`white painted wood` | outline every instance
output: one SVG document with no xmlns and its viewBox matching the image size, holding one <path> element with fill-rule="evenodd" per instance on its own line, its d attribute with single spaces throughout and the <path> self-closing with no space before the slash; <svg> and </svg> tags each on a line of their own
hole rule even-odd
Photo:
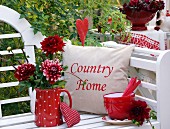
<svg viewBox="0 0 170 129">
<path fill-rule="evenodd" d="M 20 19 L 20 14 L 17 12 L 5 6 L 1 5 L 0 6 L 0 21 L 2 21 L 9 24 L 10 25 L 22 35 L 22 39 L 26 46 L 27 45 L 37 45 L 37 47 L 40 47 L 40 44 L 39 43 L 45 38 L 40 32 L 34 35 L 33 29 L 31 27 L 30 23 L 24 18 Z"/>
<path fill-rule="evenodd" d="M 157 106 L 157 101 L 155 100 L 144 97 L 143 96 L 135 95 L 136 99 L 145 101 L 147 104 L 155 107 Z"/>
<path fill-rule="evenodd" d="M 35 55 L 34 46 L 26 46 L 25 44 L 25 48 L 26 56 L 29 56 L 28 60 L 30 64 L 31 63 L 34 64 L 35 62 Z"/>
<path fill-rule="evenodd" d="M 135 126 L 134 125 L 120 128 L 121 129 L 151 129 L 151 125 L 148 123 L 146 124 L 145 124 L 139 127 Z M 155 129 L 160 129 L 160 123 L 156 121 L 151 123 L 154 125 Z M 110 129 L 112 129 L 111 127 Z"/>
<path fill-rule="evenodd" d="M 140 88 L 141 87 L 152 90 L 157 90 L 157 86 L 154 84 L 142 81 L 141 80 L 141 84 L 137 87 Z M 129 82 L 131 78 L 128 78 L 128 80 Z"/>
<path fill-rule="evenodd" d="M 79 117 L 82 119 L 83 119 L 96 118 L 100 116 L 96 114 L 85 114 L 84 112 L 82 115 L 80 111 L 81 116 Z"/>
<path fill-rule="evenodd" d="M 156 62 L 154 61 L 143 59 L 137 58 L 135 57 L 131 57 L 130 64 L 131 66 L 144 69 L 152 71 L 156 71 Z"/>
<path fill-rule="evenodd" d="M 30 113 L 28 116 L 28 113 L 25 117 L 25 115 L 21 115 L 17 117 L 9 118 L 10 119 L 3 117 L 5 118 L 2 118 L 0 123 L 0 127 L 5 126 L 6 126 L 9 125 L 7 126 L 13 125 L 19 123 L 32 122 L 33 122 L 35 118 L 34 119 L 34 115 L 30 115 Z"/>
<path fill-rule="evenodd" d="M 0 102 L 1 104 L 5 104 L 17 102 L 29 101 L 30 99 L 30 97 L 20 97 L 18 98 L 8 99 L 4 100 L 0 100 Z"/>
<path fill-rule="evenodd" d="M 4 22 L 9 24 L 19 32 L 22 32 L 28 28 L 32 27 L 31 26 L 26 19 L 20 19 L 20 14 L 13 10 L 5 6 L 1 5 L 0 6 L 0 20 Z"/>
<path fill-rule="evenodd" d="M 140 94 L 146 98 L 146 99 L 150 99 L 154 101 L 156 100 L 154 96 L 152 94 L 150 90 L 142 87 L 140 87 L 136 88 L 139 90 Z M 157 111 L 157 106 L 154 106 L 150 105 L 150 108 L 155 111 Z M 142 99 L 142 98 L 141 97 L 141 99 Z"/>
<path fill-rule="evenodd" d="M 0 127 L 2 129 L 32 129 L 37 126 L 32 122 L 31 123 L 27 122 L 28 123 L 23 123 L 19 124 L 6 126 Z"/>
<path fill-rule="evenodd" d="M 106 124 L 106 123 L 102 121 L 102 117 L 98 116 L 98 118 L 89 117 L 87 120 L 87 118 L 83 118 L 81 114 L 82 121 L 78 124 L 73 126 L 72 129 L 88 129 L 92 128 L 103 129 L 149 129 L 151 128 L 149 124 L 148 123 L 144 123 L 144 125 L 140 127 L 138 127 L 134 125 L 130 124 L 131 125 L 118 125 Z M 65 124 L 55 127 L 47 127 L 49 128 L 41 127 L 36 127 L 33 121 L 35 116 L 31 115 L 26 116 L 23 115 L 9 119 L 5 118 L 5 120 L 4 118 L 0 126 L 1 129 L 63 129 L 67 128 L 67 125 Z M 159 126 L 159 122 L 155 121 L 152 121 L 152 124 L 157 128 L 155 129 L 160 129 Z M 21 124 L 17 124 L 18 120 L 20 123 Z M 9 121 L 10 119 L 10 123 Z"/>
<path fill-rule="evenodd" d="M 24 114 L 19 114 L 13 115 L 5 116 L 2 118 L 3 120 L 7 119 L 11 119 L 16 118 L 17 119 L 19 117 L 24 117 L 25 116 L 26 117 L 31 115 L 32 116 L 34 115 L 31 113 L 22 113 Z"/>
<path fill-rule="evenodd" d="M 8 52 L 8 51 L 0 51 L 0 55 L 10 55 L 14 53 L 14 54 L 19 54 L 19 53 L 22 53 L 22 50 L 21 49 L 15 49 L 15 50 L 12 50 L 12 52 Z M 14 52 L 12 53 L 12 52 Z"/>
<path fill-rule="evenodd" d="M 153 90 L 157 90 L 157 86 L 154 84 L 153 84 L 146 82 L 142 81 L 140 86 L 145 88 Z"/>
<path fill-rule="evenodd" d="M 170 67 L 169 69 L 170 63 L 170 51 L 164 51 L 158 58 L 157 65 L 157 69 L 156 78 L 158 89 L 157 97 L 158 101 L 158 120 L 160 121 L 161 125 L 161 129 L 169 129 L 169 125 L 170 125 L 168 121 L 170 120 L 170 113 L 169 108 L 170 110 L 170 104 L 169 100 L 170 96 Z"/>
<path fill-rule="evenodd" d="M 92 129 L 151 129 L 151 125 L 150 127 L 149 123 L 144 123 L 144 125 L 137 127 L 139 126 L 131 125 L 117 125 L 107 124 L 107 125 L 95 128 L 89 128 Z M 155 127 L 155 129 L 160 129 L 159 124 L 159 122 L 155 121 L 152 122 L 152 123 Z"/>
<path fill-rule="evenodd" d="M 20 33 L 17 33 L 13 34 L 4 34 L 0 35 L 0 39 L 13 38 L 21 37 L 21 34 Z"/>
<path fill-rule="evenodd" d="M 12 66 L 7 66 L 5 67 L 0 67 L 0 71 L 5 71 L 14 70 L 16 69 Z M 16 68 L 18 65 L 15 65 Z"/>
<path fill-rule="evenodd" d="M 11 87 L 12 86 L 16 86 L 20 83 L 18 82 L 11 82 L 7 83 L 0 83 L 0 88 Z"/>
<path fill-rule="evenodd" d="M 24 44 L 27 45 L 36 45 L 39 49 L 41 46 L 40 42 L 46 37 L 44 36 L 39 32 L 35 34 L 34 33 L 32 28 L 29 28 L 23 32 L 21 32 L 21 33 L 23 40 Z"/>
<path fill-rule="evenodd" d="M 89 129 L 96 128 L 97 129 L 101 127 L 104 128 L 102 127 L 107 127 L 107 129 L 109 129 L 111 127 L 114 129 L 123 128 L 121 127 L 127 126 L 129 125 L 109 125 L 105 123 L 102 121 L 100 122 L 87 124 L 80 126 L 75 126 L 70 129 L 81 129 L 79 128 L 85 129 Z M 68 129 L 68 128 L 67 127 L 67 129 Z"/>
<path fill-rule="evenodd" d="M 167 39 L 170 39 L 170 32 L 166 32 Z"/>
<path fill-rule="evenodd" d="M 0 104 L 0 118 L 2 118 L 2 114 L 1 103 Z"/>
</svg>

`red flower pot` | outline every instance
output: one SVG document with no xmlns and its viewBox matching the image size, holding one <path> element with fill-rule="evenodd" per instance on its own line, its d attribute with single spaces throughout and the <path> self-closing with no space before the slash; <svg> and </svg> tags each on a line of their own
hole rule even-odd
<svg viewBox="0 0 170 129">
<path fill-rule="evenodd" d="M 133 10 L 127 9 L 129 10 L 125 10 L 126 16 L 127 19 L 131 21 L 132 25 L 132 30 L 136 31 L 140 31 L 147 30 L 146 24 L 151 20 L 152 20 L 155 15 L 155 13 L 147 11 L 142 10 L 140 11 Z"/>
<path fill-rule="evenodd" d="M 135 95 L 133 92 L 131 95 L 122 97 L 122 95 L 123 93 L 116 92 L 114 93 L 105 94 L 103 97 L 104 97 L 104 105 L 109 117 L 112 119 L 116 119 L 121 120 L 127 119 L 129 115 L 129 111 L 130 109 L 135 96 Z"/>
<path fill-rule="evenodd" d="M 35 118 L 35 124 L 40 127 L 49 127 L 61 125 L 63 122 L 61 113 L 60 108 L 60 93 L 62 92 L 66 92 L 68 94 L 70 102 L 70 107 L 72 107 L 72 101 L 71 96 L 67 90 L 58 88 L 53 88 L 55 89 L 48 89 L 44 90 L 40 89 L 35 89 L 36 91 L 36 101 Z"/>
</svg>

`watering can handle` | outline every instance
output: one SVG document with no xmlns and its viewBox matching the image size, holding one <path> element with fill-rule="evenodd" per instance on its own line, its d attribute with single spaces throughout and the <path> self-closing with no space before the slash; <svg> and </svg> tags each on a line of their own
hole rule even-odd
<svg viewBox="0 0 170 129">
<path fill-rule="evenodd" d="M 69 107 L 72 108 L 72 99 L 70 93 L 65 89 L 59 89 L 60 94 L 62 92 L 66 92 L 69 98 L 69 105 L 70 103 Z"/>
</svg>

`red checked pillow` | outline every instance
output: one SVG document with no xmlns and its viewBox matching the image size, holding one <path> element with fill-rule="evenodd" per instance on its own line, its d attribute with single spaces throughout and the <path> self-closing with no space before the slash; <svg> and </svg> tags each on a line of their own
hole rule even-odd
<svg viewBox="0 0 170 129">
<path fill-rule="evenodd" d="M 96 47 L 86 47 L 70 45 L 68 45 L 64 48 L 63 59 L 63 64 L 68 66 L 67 72 L 74 74 L 82 79 L 76 78 L 76 77 L 69 74 L 64 75 L 67 79 L 67 83 L 65 87 L 70 93 L 72 97 L 73 103 L 73 109 L 75 109 L 79 111 L 84 111 L 99 114 L 106 114 L 103 101 L 103 95 L 107 93 L 114 92 L 123 92 L 125 89 L 128 83 L 127 76 L 127 72 L 129 64 L 130 57 L 133 50 L 134 46 L 123 46 L 125 47 L 114 49 L 116 48 Z M 84 86 L 82 80 L 85 80 L 86 84 Z M 65 101 L 69 100 L 68 99 L 66 95 L 65 97 Z"/>
</svg>

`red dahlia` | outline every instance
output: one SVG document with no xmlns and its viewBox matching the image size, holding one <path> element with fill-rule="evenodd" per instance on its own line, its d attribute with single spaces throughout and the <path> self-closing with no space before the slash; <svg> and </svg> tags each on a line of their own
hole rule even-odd
<svg viewBox="0 0 170 129">
<path fill-rule="evenodd" d="M 147 107 L 147 106 L 146 102 L 138 100 L 139 101 L 134 101 L 131 109 L 130 110 L 129 118 L 127 119 L 132 120 L 137 120 L 135 121 L 139 122 L 140 125 L 142 125 L 145 119 L 146 119 L 146 120 L 150 118 L 150 117 L 149 113 L 151 109 Z"/>
<path fill-rule="evenodd" d="M 43 75 L 47 77 L 46 78 L 49 82 L 50 84 L 54 84 L 61 76 L 61 71 L 63 70 L 60 64 L 59 65 L 59 60 L 54 61 L 52 60 L 47 60 L 49 59 L 45 60 L 42 64 L 42 67 Z"/>
<path fill-rule="evenodd" d="M 62 39 L 63 38 L 61 38 L 57 35 L 53 36 L 50 36 L 44 39 L 41 43 L 42 47 L 41 45 L 41 50 L 42 48 L 43 52 L 45 52 L 47 56 L 50 54 L 52 54 L 59 51 L 64 51 L 63 48 L 64 45 L 65 47 L 65 44 Z"/>
<path fill-rule="evenodd" d="M 18 67 L 15 72 L 14 74 L 15 78 L 16 78 L 20 81 L 22 81 L 27 80 L 30 76 L 34 74 L 35 70 L 35 66 L 32 64 L 23 64 L 19 66 Z"/>
<path fill-rule="evenodd" d="M 139 1 L 140 0 L 130 0 L 130 2 L 129 2 L 131 6 L 135 6 Z"/>
</svg>

